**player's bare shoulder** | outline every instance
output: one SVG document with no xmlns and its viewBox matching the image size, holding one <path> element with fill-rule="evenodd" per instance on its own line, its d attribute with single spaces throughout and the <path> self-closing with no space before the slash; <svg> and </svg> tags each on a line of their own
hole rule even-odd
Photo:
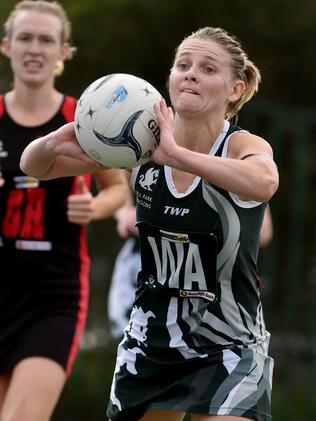
<svg viewBox="0 0 316 421">
<path fill-rule="evenodd" d="M 248 155 L 257 156 L 264 155 L 273 159 L 273 151 L 271 146 L 269 142 L 263 138 L 257 135 L 244 130 L 235 132 L 230 136 L 229 143 L 227 151 L 227 158 L 242 159 Z"/>
</svg>

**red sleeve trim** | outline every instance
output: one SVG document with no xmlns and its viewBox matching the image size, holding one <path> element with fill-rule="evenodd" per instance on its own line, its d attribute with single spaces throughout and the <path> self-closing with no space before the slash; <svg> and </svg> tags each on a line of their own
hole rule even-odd
<svg viewBox="0 0 316 421">
<path fill-rule="evenodd" d="M 69 96 L 65 96 L 64 101 L 62 106 L 61 111 L 66 121 L 66 122 L 70 122 L 74 121 L 74 116 L 77 102 L 76 98 Z"/>
</svg>

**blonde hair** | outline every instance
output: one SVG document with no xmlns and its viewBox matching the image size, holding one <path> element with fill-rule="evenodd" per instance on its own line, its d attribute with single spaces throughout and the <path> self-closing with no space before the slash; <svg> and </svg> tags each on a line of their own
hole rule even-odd
<svg viewBox="0 0 316 421">
<path fill-rule="evenodd" d="M 238 39 L 230 34 L 222 28 L 205 27 L 199 29 L 188 36 L 184 38 L 176 50 L 176 56 L 183 43 L 188 40 L 195 39 L 206 41 L 211 41 L 220 45 L 231 57 L 231 64 L 233 75 L 236 79 L 244 81 L 245 85 L 245 90 L 241 96 L 237 101 L 229 103 L 226 112 L 225 118 L 230 120 L 234 117 L 237 118 L 238 112 L 246 102 L 252 98 L 258 90 L 259 85 L 261 81 L 261 77 L 260 72 L 253 62 L 249 60 Z"/>
<path fill-rule="evenodd" d="M 18 3 L 14 7 L 8 17 L 3 26 L 5 37 L 11 38 L 13 31 L 14 21 L 16 17 L 20 11 L 36 11 L 42 13 L 47 13 L 51 14 L 55 16 L 60 20 L 62 25 L 61 36 L 61 43 L 67 42 L 70 43 L 72 28 L 71 23 L 64 9 L 57 1 L 35 0 L 23 0 Z M 72 58 L 74 52 L 76 51 L 76 47 L 70 46 L 69 51 L 68 59 Z"/>
</svg>

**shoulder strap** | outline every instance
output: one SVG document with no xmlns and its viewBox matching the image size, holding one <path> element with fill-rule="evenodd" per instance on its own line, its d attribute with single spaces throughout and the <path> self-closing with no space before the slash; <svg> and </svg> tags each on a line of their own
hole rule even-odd
<svg viewBox="0 0 316 421">
<path fill-rule="evenodd" d="M 222 156 L 223 149 L 227 138 L 234 132 L 236 132 L 242 130 L 242 128 L 236 125 L 232 124 L 230 124 L 230 126 L 227 132 L 218 149 L 215 155 L 218 156 Z"/>
<path fill-rule="evenodd" d="M 67 122 L 71 122 L 74 120 L 74 116 L 77 102 L 76 98 L 75 98 L 71 96 L 65 96 L 64 99 L 61 109 L 61 113 L 62 113 L 66 121 Z"/>
</svg>

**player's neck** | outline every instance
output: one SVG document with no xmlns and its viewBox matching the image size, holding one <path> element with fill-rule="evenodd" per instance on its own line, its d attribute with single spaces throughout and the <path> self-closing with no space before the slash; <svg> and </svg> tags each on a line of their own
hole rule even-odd
<svg viewBox="0 0 316 421">
<path fill-rule="evenodd" d="M 181 118 L 176 114 L 174 125 L 174 134 L 177 144 L 199 152 L 209 153 L 211 147 L 216 140 L 223 129 L 224 122 L 223 118 L 217 119 L 204 119 L 198 120 Z"/>
<path fill-rule="evenodd" d="M 53 88 L 47 89 L 36 89 L 23 86 L 18 86 L 6 94 L 6 107 L 9 114 L 16 122 L 22 125 L 31 126 L 39 125 L 45 122 L 55 114 L 60 106 L 62 95 Z"/>
</svg>

